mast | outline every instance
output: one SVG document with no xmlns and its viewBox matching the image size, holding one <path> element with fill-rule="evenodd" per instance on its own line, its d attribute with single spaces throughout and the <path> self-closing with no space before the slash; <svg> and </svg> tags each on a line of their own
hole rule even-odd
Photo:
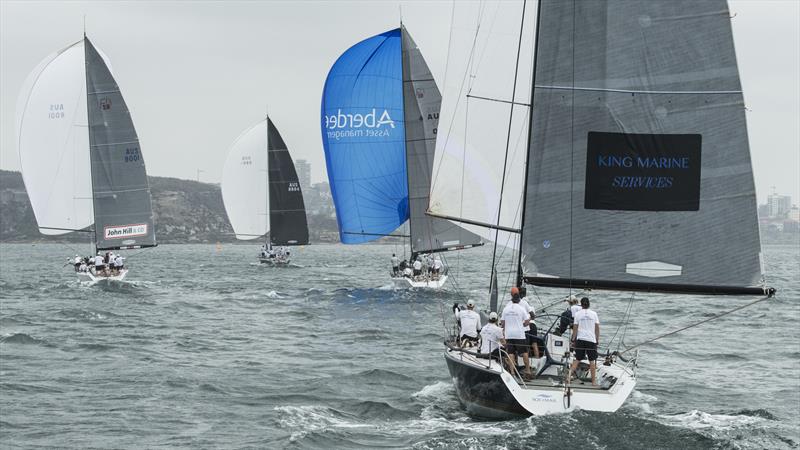
<svg viewBox="0 0 800 450">
<path fill-rule="evenodd" d="M 531 89 L 529 107 L 529 121 L 527 141 L 527 152 L 524 171 L 522 206 L 520 220 L 520 232 L 518 241 L 519 245 L 517 256 L 517 278 L 516 287 L 522 287 L 524 283 L 523 277 L 522 262 L 523 234 L 527 196 L 528 173 L 531 151 L 532 124 L 534 105 L 534 97 L 536 82 L 536 71 L 538 56 L 541 9 L 542 1 L 537 2 L 536 21 L 536 28 L 534 42 L 534 50 L 532 74 Z"/>
<path fill-rule="evenodd" d="M 401 67 L 401 82 L 402 86 L 401 93 L 401 103 L 403 106 L 403 118 L 405 127 L 405 140 L 404 144 L 406 172 L 406 180 L 408 193 L 409 211 L 408 225 L 409 223 L 408 242 L 411 255 L 410 262 L 416 260 L 416 255 L 413 249 L 413 227 L 411 227 L 411 209 L 410 205 L 411 185 L 408 152 L 408 121 L 406 115 L 405 100 L 406 102 L 405 89 L 405 84 L 407 80 L 405 78 L 405 59 L 403 56 L 406 50 L 404 42 L 405 29 L 402 20 L 402 9 L 400 5 L 400 43 Z"/>
<path fill-rule="evenodd" d="M 91 146 L 92 144 L 90 128 L 90 123 L 89 90 L 90 86 L 89 75 L 89 59 L 87 55 L 88 49 L 86 44 L 88 40 L 85 29 L 85 15 L 84 18 L 84 26 L 83 41 L 84 51 L 84 65 L 86 90 L 85 94 L 87 99 L 86 103 L 87 113 L 87 133 L 90 137 L 89 142 L 88 162 L 89 168 L 91 193 L 92 199 L 92 223 L 91 244 L 94 249 L 92 256 L 95 256 L 98 252 L 96 233 L 97 222 L 96 217 L 96 212 L 97 208 L 96 201 L 96 196 L 94 193 L 94 176 L 91 159 Z"/>
<path fill-rule="evenodd" d="M 267 216 L 265 222 L 265 245 L 268 250 L 271 250 L 271 240 L 269 234 L 270 224 L 269 220 L 271 220 L 269 196 L 270 195 L 269 176 L 269 121 L 268 106 L 265 120 L 266 124 L 265 130 L 266 136 L 266 144 L 264 148 L 266 161 L 265 174 L 265 186 L 266 190 L 265 201 L 265 213 Z"/>
</svg>

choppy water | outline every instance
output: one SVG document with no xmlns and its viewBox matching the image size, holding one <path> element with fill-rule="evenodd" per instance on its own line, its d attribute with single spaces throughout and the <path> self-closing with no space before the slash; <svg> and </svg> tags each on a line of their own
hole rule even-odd
<svg viewBox="0 0 800 450">
<path fill-rule="evenodd" d="M 345 448 L 368 447 L 467 448 L 798 448 L 800 441 L 800 249 L 795 246 L 765 246 L 770 282 L 780 289 L 777 298 L 642 349 L 638 389 L 617 414 L 586 412 L 513 421 L 481 421 L 466 416 L 457 402 L 442 355 L 442 311 L 468 296 L 485 303 L 489 248 L 474 249 L 449 257 L 462 289 L 435 293 L 392 290 L 385 271 L 392 246 L 311 246 L 295 251 L 295 262 L 303 268 L 274 269 L 251 264 L 255 246 L 165 245 L 130 258 L 130 283 L 105 287 L 78 285 L 68 267 L 53 274 L 50 268 L 72 254 L 64 245 L 0 245 L 0 447 L 196 447 Z M 746 299 L 636 295 L 626 342 L 631 344 L 750 300 Z M 591 298 L 603 324 L 603 336 L 609 338 L 621 321 L 631 294 L 592 293 Z M 554 292 L 539 291 L 539 307 L 556 299 Z"/>
</svg>

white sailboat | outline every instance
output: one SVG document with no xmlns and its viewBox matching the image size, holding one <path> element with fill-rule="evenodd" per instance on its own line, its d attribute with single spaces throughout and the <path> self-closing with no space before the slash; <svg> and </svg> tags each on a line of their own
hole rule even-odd
<svg viewBox="0 0 800 450">
<path fill-rule="evenodd" d="M 328 75 L 323 93 L 321 125 L 329 178 L 336 209 L 341 241 L 346 244 L 359 244 L 390 236 L 408 239 L 412 256 L 407 262 L 410 273 L 404 274 L 403 267 L 398 271 L 389 271 L 393 284 L 401 288 L 441 288 L 447 282 L 448 274 L 442 256 L 433 254 L 483 245 L 481 238 L 448 220 L 426 216 L 441 96 L 420 50 L 405 27 L 397 28 L 363 40 L 345 51 L 333 65 Z M 418 258 L 442 267 L 431 271 L 429 266 L 416 269 L 411 268 Z M 407 221 L 409 225 L 408 234 L 394 234 Z"/>
<path fill-rule="evenodd" d="M 94 254 L 119 250 L 155 247 L 156 243 L 150 193 L 143 156 L 129 110 L 111 72 L 107 57 L 85 38 L 44 59 L 28 77 L 20 93 L 17 108 L 17 142 L 24 183 L 41 233 L 47 235 L 61 235 L 74 232 L 90 233 L 94 244 Z M 85 271 L 75 264 L 76 272 L 80 280 L 95 282 L 103 280 L 120 281 L 128 275 L 127 267 L 99 270 L 91 262 Z"/>
<path fill-rule="evenodd" d="M 232 145 L 225 163 L 221 185 L 224 206 L 237 238 L 241 240 L 266 239 L 257 257 L 261 263 L 273 266 L 288 266 L 292 258 L 288 246 L 308 245 L 309 237 L 306 214 L 299 180 L 286 144 L 271 119 L 268 117 L 241 134 Z"/>
<path fill-rule="evenodd" d="M 496 233 L 516 234 L 515 283 L 572 290 L 611 290 L 706 295 L 772 296 L 775 290 L 765 285 L 761 267 L 755 192 L 747 135 L 743 101 L 726 0 L 693 1 L 609 0 L 586 1 L 540 0 L 535 20 L 528 2 L 457 5 L 453 17 L 449 74 L 441 121 L 454 132 L 437 138 L 437 158 L 462 158 L 464 166 L 447 165 L 432 187 L 430 214 L 458 218 Z M 567 374 L 574 359 L 567 337 L 554 334 L 555 323 L 538 336 L 546 343 L 543 357 L 533 361 L 534 378 L 524 379 L 519 370 L 449 339 L 443 353 L 460 401 L 470 414 L 491 417 L 525 416 L 568 412 L 576 409 L 616 412 L 636 386 L 637 347 L 605 352 L 598 361 L 597 387 L 580 375 L 572 381 Z M 460 208 L 452 202 L 455 180 L 466 176 L 472 161 L 489 161 L 486 172 L 498 176 L 499 191 L 473 188 L 472 202 Z M 498 128 L 499 116 L 506 119 L 504 143 L 487 131 Z M 524 152 L 515 153 L 515 135 L 524 135 Z M 487 222 L 483 203 L 495 206 L 493 219 Z M 496 291 L 489 310 L 497 311 Z"/>
</svg>

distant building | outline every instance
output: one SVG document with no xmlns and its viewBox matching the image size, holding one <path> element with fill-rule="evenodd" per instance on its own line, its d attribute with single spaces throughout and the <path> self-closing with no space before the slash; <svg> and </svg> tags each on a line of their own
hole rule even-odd
<svg viewBox="0 0 800 450">
<path fill-rule="evenodd" d="M 295 160 L 295 167 L 297 171 L 299 182 L 302 190 L 308 190 L 311 186 L 310 179 L 311 181 L 311 167 L 307 160 L 301 159 Z"/>
<path fill-rule="evenodd" d="M 791 210 L 791 197 L 786 195 L 770 194 L 768 197 L 769 217 L 774 218 L 781 218 L 786 217 L 787 213 Z"/>
<path fill-rule="evenodd" d="M 793 206 L 790 210 L 788 214 L 788 218 L 792 221 L 796 222 L 800 222 L 800 210 L 797 206 Z"/>
</svg>

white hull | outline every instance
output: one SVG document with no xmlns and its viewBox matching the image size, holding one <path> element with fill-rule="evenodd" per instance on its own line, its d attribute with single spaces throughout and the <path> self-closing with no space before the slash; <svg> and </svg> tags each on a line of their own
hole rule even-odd
<svg viewBox="0 0 800 450">
<path fill-rule="evenodd" d="M 260 256 L 259 260 L 261 264 L 266 264 L 270 266 L 277 267 L 285 267 L 290 265 L 290 260 L 286 259 L 270 258 L 261 258 Z"/>
<path fill-rule="evenodd" d="M 113 281 L 119 282 L 125 280 L 123 279 L 127 276 L 128 270 L 124 269 L 116 275 L 110 276 L 97 276 L 90 272 L 75 272 L 78 277 L 79 281 L 84 282 L 96 283 L 104 281 L 108 282 Z"/>
<path fill-rule="evenodd" d="M 597 378 L 599 386 L 592 386 L 590 381 L 582 382 L 574 377 L 569 387 L 565 387 L 564 366 L 552 365 L 539 374 L 546 358 L 532 359 L 532 370 L 539 375 L 532 380 L 524 381 L 511 374 L 496 361 L 475 356 L 475 348 L 464 351 L 448 347 L 445 356 L 460 401 L 472 415 L 496 418 L 525 415 L 541 415 L 572 412 L 576 409 L 605 412 L 615 412 L 620 408 L 636 386 L 635 362 L 625 363 L 619 359 L 606 366 L 600 358 L 597 363 Z"/>
<path fill-rule="evenodd" d="M 403 289 L 410 288 L 420 288 L 439 289 L 443 287 L 447 280 L 447 275 L 442 275 L 435 279 L 430 279 L 432 280 L 422 278 L 417 280 L 407 277 L 391 277 L 395 287 Z"/>
</svg>

